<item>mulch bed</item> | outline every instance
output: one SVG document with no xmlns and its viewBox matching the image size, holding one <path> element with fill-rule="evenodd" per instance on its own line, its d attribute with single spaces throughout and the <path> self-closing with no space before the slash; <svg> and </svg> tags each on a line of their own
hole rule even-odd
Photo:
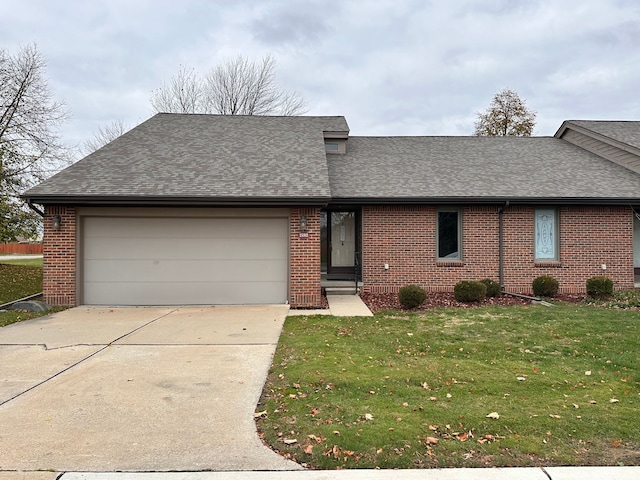
<svg viewBox="0 0 640 480">
<path fill-rule="evenodd" d="M 456 301 L 453 294 L 448 292 L 428 292 L 426 301 L 422 305 L 410 311 L 422 311 L 440 307 L 476 308 L 478 307 L 496 305 L 508 306 L 525 305 L 531 304 L 531 300 L 506 295 L 490 298 L 486 298 L 483 302 L 475 303 L 465 303 Z M 363 301 L 371 311 L 375 313 L 380 310 L 406 310 L 401 307 L 398 299 L 398 295 L 394 293 L 382 294 L 374 294 L 361 292 L 360 296 Z M 553 298 L 554 301 L 564 301 L 574 303 L 581 303 L 585 297 L 581 295 L 573 295 L 561 294 Z"/>
</svg>

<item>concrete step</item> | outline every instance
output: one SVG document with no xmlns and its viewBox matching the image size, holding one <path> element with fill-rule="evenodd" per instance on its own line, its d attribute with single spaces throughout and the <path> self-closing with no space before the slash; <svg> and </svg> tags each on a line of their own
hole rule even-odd
<svg viewBox="0 0 640 480">
<path fill-rule="evenodd" d="M 325 295 L 356 295 L 357 291 L 355 285 L 350 286 L 341 286 L 325 287 Z"/>
</svg>

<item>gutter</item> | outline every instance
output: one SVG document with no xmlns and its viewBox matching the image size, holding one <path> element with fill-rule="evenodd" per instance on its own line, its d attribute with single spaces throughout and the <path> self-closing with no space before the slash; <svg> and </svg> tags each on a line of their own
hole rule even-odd
<svg viewBox="0 0 640 480">
<path fill-rule="evenodd" d="M 632 198 L 595 198 L 573 197 L 334 197 L 329 200 L 329 205 L 445 205 L 504 205 L 507 201 L 512 205 L 563 205 L 626 206 L 640 202 L 640 196 Z"/>
<path fill-rule="evenodd" d="M 264 197 L 251 197 L 243 198 L 225 197 L 221 198 L 211 197 L 162 197 L 156 196 L 152 197 L 130 196 L 73 196 L 51 195 L 22 195 L 33 210 L 32 203 L 55 205 L 92 206 L 179 206 L 200 207 L 227 206 L 250 206 L 254 207 L 265 206 L 315 206 L 324 207 L 330 201 L 330 197 L 274 198 Z"/>
</svg>

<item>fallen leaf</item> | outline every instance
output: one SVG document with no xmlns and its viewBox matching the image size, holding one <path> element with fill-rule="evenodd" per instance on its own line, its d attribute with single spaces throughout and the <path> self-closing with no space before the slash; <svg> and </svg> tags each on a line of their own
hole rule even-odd
<svg viewBox="0 0 640 480">
<path fill-rule="evenodd" d="M 429 390 L 430 390 L 430 388 L 428 384 L 426 383 L 428 382 L 422 382 L 421 384 L 422 388 Z"/>
<path fill-rule="evenodd" d="M 368 413 L 364 415 L 365 420 L 370 421 L 372 421 L 374 417 L 373 416 L 372 414 Z"/>
<path fill-rule="evenodd" d="M 526 377 L 525 377 L 520 376 L 515 378 L 519 381 L 525 381 L 526 379 Z"/>
<path fill-rule="evenodd" d="M 428 428 L 433 431 L 434 431 L 438 430 L 438 426 L 436 425 L 429 425 Z"/>
<path fill-rule="evenodd" d="M 574 403 L 575 404 L 572 404 L 574 408 L 578 409 L 579 407 L 580 409 L 579 405 Z"/>
<path fill-rule="evenodd" d="M 619 399 L 613 398 L 612 398 L 608 401 L 611 403 L 618 403 L 619 401 Z"/>
<path fill-rule="evenodd" d="M 590 371 L 585 371 L 585 375 L 587 376 L 591 376 L 592 372 Z"/>
<path fill-rule="evenodd" d="M 430 397 L 430 401 L 437 401 L 437 397 L 432 397 L 434 396 Z"/>
<path fill-rule="evenodd" d="M 254 413 L 254 418 L 262 418 L 267 416 L 267 411 L 265 410 L 266 411 L 258 412 Z"/>
<path fill-rule="evenodd" d="M 402 406 L 407 407 L 408 407 L 409 404 L 407 402 L 403 402 Z"/>
<path fill-rule="evenodd" d="M 287 445 L 291 445 L 297 443 L 297 439 L 284 439 L 283 442 Z"/>
<path fill-rule="evenodd" d="M 552 418 L 558 419 L 563 418 L 559 415 L 550 414 L 549 416 Z"/>
<path fill-rule="evenodd" d="M 307 445 L 304 449 L 304 453 L 311 455 L 313 451 L 313 445 L 309 444 L 311 445 Z"/>
<path fill-rule="evenodd" d="M 500 415 L 496 412 L 492 412 L 487 415 L 486 414 L 486 418 L 496 419 L 496 420 L 500 418 Z"/>
<path fill-rule="evenodd" d="M 446 398 L 452 398 L 452 395 L 449 393 L 447 393 L 446 396 Z"/>
<path fill-rule="evenodd" d="M 438 439 L 434 437 L 427 437 L 426 442 L 427 444 L 431 444 L 434 445 L 439 443 L 439 439 Z"/>
<path fill-rule="evenodd" d="M 611 442 L 614 447 L 620 447 L 622 444 L 623 443 L 619 440 L 615 440 Z"/>
</svg>

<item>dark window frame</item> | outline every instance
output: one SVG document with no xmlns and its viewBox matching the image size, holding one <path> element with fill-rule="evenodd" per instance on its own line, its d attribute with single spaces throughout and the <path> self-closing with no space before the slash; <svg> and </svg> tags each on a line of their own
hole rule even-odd
<svg viewBox="0 0 640 480">
<path fill-rule="evenodd" d="M 448 261 L 459 262 L 463 260 L 462 235 L 463 224 L 462 221 L 462 209 L 457 207 L 440 207 L 436 209 L 436 257 L 437 261 Z M 441 235 L 446 235 L 455 236 L 455 240 L 450 239 L 443 239 Z M 457 215 L 454 221 L 450 214 Z M 453 228 L 456 230 L 453 234 L 449 231 Z M 448 231 L 443 231 L 444 228 Z M 455 222 L 455 228 L 453 225 Z"/>
</svg>

